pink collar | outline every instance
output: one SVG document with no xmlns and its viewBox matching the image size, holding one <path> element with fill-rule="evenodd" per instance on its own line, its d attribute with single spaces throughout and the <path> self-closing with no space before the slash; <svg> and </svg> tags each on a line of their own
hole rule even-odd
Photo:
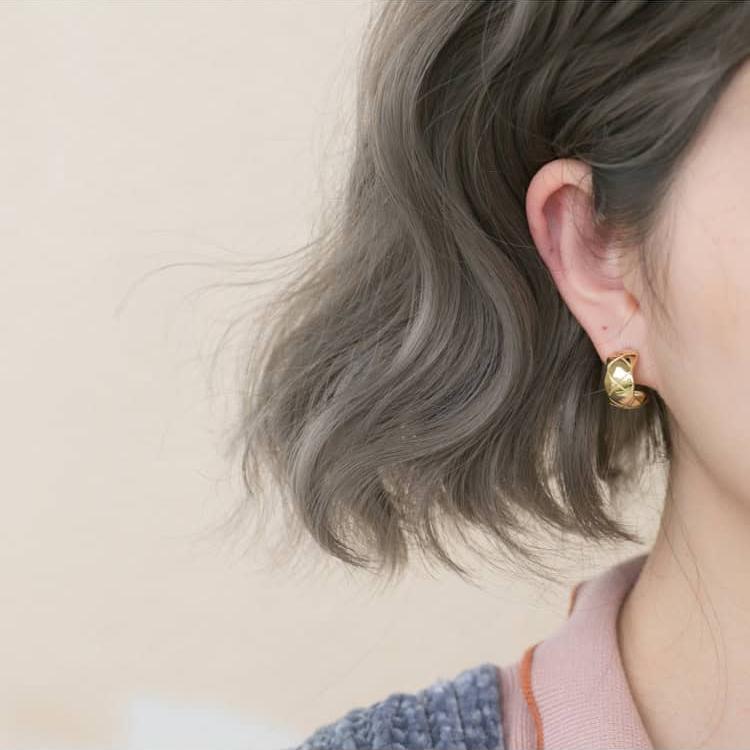
<svg viewBox="0 0 750 750">
<path fill-rule="evenodd" d="M 520 661 L 509 667 L 501 667 L 505 740 L 508 750 L 523 747 L 539 750 L 621 750 L 654 750 L 636 707 L 622 664 L 616 632 L 617 617 L 625 596 L 636 580 L 647 557 L 647 552 L 629 558 L 578 584 L 572 592 L 571 607 L 567 621 L 550 636 L 527 649 Z M 535 745 L 528 744 L 533 735 Z"/>
</svg>

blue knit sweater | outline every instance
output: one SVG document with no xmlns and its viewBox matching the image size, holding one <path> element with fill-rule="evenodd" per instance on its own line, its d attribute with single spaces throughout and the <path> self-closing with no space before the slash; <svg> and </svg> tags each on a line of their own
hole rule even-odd
<svg viewBox="0 0 750 750">
<path fill-rule="evenodd" d="M 427 687 L 415 693 L 396 692 L 369 706 L 354 708 L 337 720 L 319 728 L 299 746 L 286 750 L 504 750 L 500 701 L 501 689 L 496 666 L 488 662 L 461 672 L 450 680 L 439 679 Z"/>
</svg>

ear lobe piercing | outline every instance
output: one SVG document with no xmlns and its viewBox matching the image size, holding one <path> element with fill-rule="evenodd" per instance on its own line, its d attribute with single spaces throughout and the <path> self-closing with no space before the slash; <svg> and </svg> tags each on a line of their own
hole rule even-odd
<svg viewBox="0 0 750 750">
<path fill-rule="evenodd" d="M 641 390 L 636 390 L 633 372 L 638 358 L 638 353 L 634 350 L 623 350 L 606 359 L 606 371 L 604 379 L 604 387 L 608 395 L 609 403 L 613 406 L 625 409 L 635 409 L 641 407 L 647 400 L 647 393 Z"/>
</svg>

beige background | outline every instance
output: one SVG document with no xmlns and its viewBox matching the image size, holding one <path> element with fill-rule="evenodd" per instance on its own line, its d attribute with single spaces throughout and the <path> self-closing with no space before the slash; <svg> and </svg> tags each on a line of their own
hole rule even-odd
<svg viewBox="0 0 750 750">
<path fill-rule="evenodd" d="M 570 587 L 586 571 L 634 550 L 595 551 L 550 544 L 551 556 L 560 556 L 561 585 L 542 587 L 487 573 L 474 588 L 445 573 L 414 572 L 391 590 L 374 592 L 372 580 L 334 565 L 307 580 L 284 569 L 262 570 L 262 556 L 245 556 L 203 535 L 231 505 L 240 486 L 221 456 L 221 436 L 232 413 L 231 348 L 213 380 L 209 372 L 213 350 L 226 325 L 255 292 L 246 288 L 198 292 L 209 283 L 233 281 L 231 274 L 209 265 L 179 266 L 153 274 L 162 264 L 222 262 L 279 255 L 305 242 L 343 162 L 356 53 L 370 3 L 351 0 L 290 2 L 10 3 L 0 4 L 0 240 L 0 292 L 3 522 L 0 531 L 0 747 L 145 747 L 161 731 L 160 747 L 278 747 L 355 706 L 370 703 L 395 690 L 413 690 L 483 661 L 508 662 L 564 620 Z M 658 494 L 639 500 L 638 522 L 653 523 Z"/>
</svg>

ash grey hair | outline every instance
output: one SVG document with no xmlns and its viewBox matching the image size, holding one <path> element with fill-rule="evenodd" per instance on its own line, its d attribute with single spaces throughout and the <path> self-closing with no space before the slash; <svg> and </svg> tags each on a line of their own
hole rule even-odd
<svg viewBox="0 0 750 750">
<path fill-rule="evenodd" d="M 264 483 L 266 474 L 280 491 L 292 550 L 303 536 L 346 563 L 391 574 L 401 571 L 415 550 L 463 575 L 466 571 L 449 553 L 440 525 L 482 532 L 502 555 L 544 568 L 526 534 L 534 525 L 592 540 L 641 541 L 612 515 L 611 507 L 651 461 L 672 459 L 668 408 L 654 390 L 643 408 L 624 412 L 609 405 L 602 386 L 604 366 L 587 334 L 569 311 L 531 239 L 525 212 L 525 192 L 536 170 L 554 158 L 576 158 L 591 167 L 591 224 L 600 239 L 637 252 L 649 280 L 666 267 L 658 220 L 678 168 L 731 76 L 750 53 L 750 4 L 742 2 L 567 1 L 443 2 L 384 2 L 370 21 L 359 67 L 355 145 L 338 210 L 300 257 L 295 278 L 275 294 L 258 325 L 258 339 L 248 350 L 242 411 L 231 434 L 247 494 L 234 513 L 259 519 L 271 496 Z M 648 284 L 658 306 L 665 279 Z"/>
</svg>

